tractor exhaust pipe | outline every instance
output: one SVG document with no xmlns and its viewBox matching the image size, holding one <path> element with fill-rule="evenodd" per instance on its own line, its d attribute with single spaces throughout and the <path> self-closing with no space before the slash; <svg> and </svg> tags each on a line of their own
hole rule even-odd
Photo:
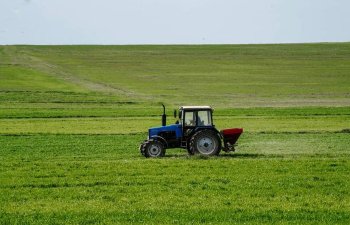
<svg viewBox="0 0 350 225">
<path fill-rule="evenodd" d="M 162 126 L 166 126 L 166 119 L 165 108 L 164 104 L 162 104 L 163 108 L 162 122 Z"/>
</svg>

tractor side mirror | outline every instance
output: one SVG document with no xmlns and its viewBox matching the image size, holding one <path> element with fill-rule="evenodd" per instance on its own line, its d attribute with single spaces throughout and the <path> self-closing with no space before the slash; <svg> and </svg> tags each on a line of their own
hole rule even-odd
<svg viewBox="0 0 350 225">
<path fill-rule="evenodd" d="M 178 110 L 174 109 L 174 118 L 177 118 L 177 111 Z"/>
</svg>

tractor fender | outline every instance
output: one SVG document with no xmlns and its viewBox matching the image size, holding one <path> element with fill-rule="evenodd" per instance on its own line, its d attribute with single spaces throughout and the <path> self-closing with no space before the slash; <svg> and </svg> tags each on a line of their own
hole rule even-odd
<svg viewBox="0 0 350 225">
<path fill-rule="evenodd" d="M 223 138 L 222 134 L 214 127 L 198 127 L 194 129 L 189 136 L 189 138 L 190 136 L 189 141 L 193 135 L 200 131 L 205 130 L 211 130 L 213 131 L 218 135 L 219 139 L 219 140 L 221 143 L 222 145 Z M 189 146 L 189 143 L 188 144 Z"/>
<path fill-rule="evenodd" d="M 191 132 L 190 136 L 192 136 L 196 133 L 202 130 L 211 130 L 215 132 L 220 138 L 222 140 L 223 137 L 222 136 L 220 132 L 214 127 L 198 127 L 196 128 Z"/>
<path fill-rule="evenodd" d="M 165 138 L 162 137 L 157 135 L 154 135 L 150 137 L 150 139 L 157 140 L 161 142 L 164 146 L 164 148 L 167 148 L 168 146 L 168 144 Z"/>
</svg>

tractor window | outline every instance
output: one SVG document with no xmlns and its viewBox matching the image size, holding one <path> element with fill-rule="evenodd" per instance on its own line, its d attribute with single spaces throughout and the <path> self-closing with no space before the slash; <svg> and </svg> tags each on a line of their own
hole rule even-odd
<svg viewBox="0 0 350 225">
<path fill-rule="evenodd" d="M 198 126 L 211 126 L 212 124 L 211 120 L 210 111 L 198 111 Z"/>
<path fill-rule="evenodd" d="M 196 125 L 195 114 L 194 112 L 185 112 L 185 116 L 184 120 L 185 124 L 183 125 L 188 126 L 194 126 Z"/>
</svg>

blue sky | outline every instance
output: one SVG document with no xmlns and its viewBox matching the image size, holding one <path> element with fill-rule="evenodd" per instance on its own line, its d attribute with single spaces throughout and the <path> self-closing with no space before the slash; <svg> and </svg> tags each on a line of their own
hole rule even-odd
<svg viewBox="0 0 350 225">
<path fill-rule="evenodd" d="M 344 0 L 123 0 L 0 0 L 0 44 L 230 44 L 253 43 L 288 43 L 311 42 L 341 42 L 350 41 L 350 0 Z"/>
</svg>

